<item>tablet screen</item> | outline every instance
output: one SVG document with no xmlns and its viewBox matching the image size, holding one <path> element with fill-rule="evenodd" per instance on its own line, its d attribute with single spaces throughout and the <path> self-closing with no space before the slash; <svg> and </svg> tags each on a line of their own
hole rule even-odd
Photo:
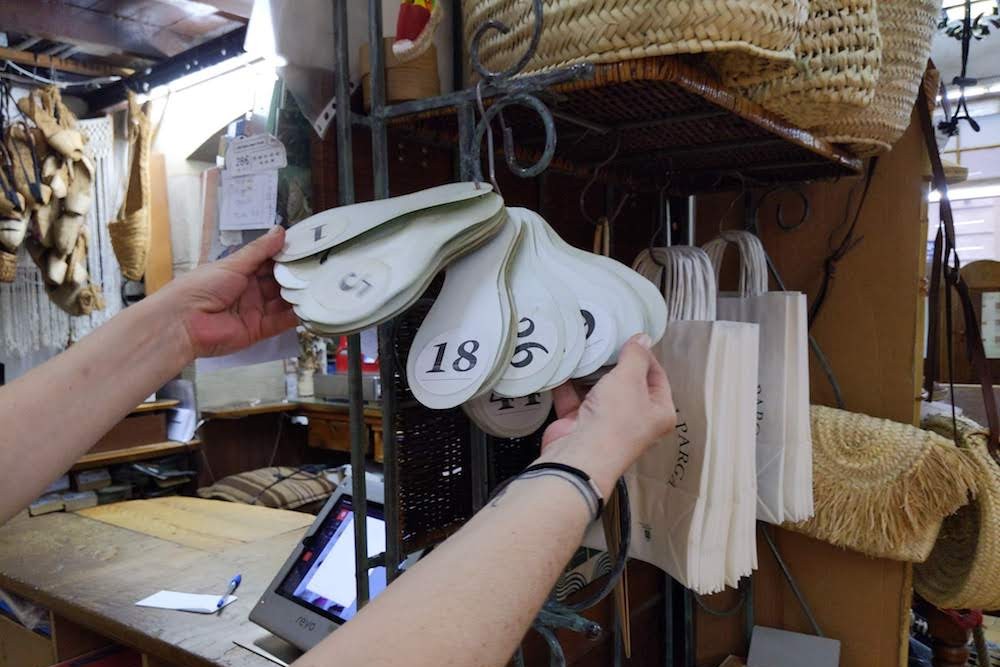
<svg viewBox="0 0 1000 667">
<path fill-rule="evenodd" d="M 337 502 L 276 591 L 287 598 L 339 623 L 349 621 L 356 613 L 354 514 L 351 497 L 345 494 Z M 385 525 L 382 505 L 369 501 L 367 523 L 368 556 L 373 557 L 385 551 Z M 380 566 L 369 570 L 369 597 L 373 598 L 387 586 L 385 568 Z"/>
</svg>

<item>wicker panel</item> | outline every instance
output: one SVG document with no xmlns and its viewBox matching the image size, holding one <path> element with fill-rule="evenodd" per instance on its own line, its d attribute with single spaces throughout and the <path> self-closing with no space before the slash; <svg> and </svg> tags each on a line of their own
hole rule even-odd
<svg viewBox="0 0 1000 667">
<path fill-rule="evenodd" d="M 394 343 L 397 358 L 395 382 L 397 401 L 395 424 L 398 452 L 400 537 L 405 552 L 420 549 L 440 541 L 459 528 L 472 514 L 472 487 L 470 473 L 470 424 L 461 409 L 437 411 L 426 408 L 414 399 L 406 382 L 405 371 L 410 346 L 419 327 L 433 303 L 432 299 L 424 299 L 396 320 Z"/>
<path fill-rule="evenodd" d="M 554 87 L 544 98 L 556 116 L 558 140 L 553 169 L 588 177 L 594 166 L 612 154 L 620 134 L 621 148 L 605 177 L 640 189 L 657 185 L 668 171 L 677 187 L 691 192 L 715 187 L 717 175 L 741 171 L 770 182 L 844 176 L 860 173 L 861 161 L 729 90 L 700 68 L 670 56 L 596 66 L 594 79 Z M 520 107 L 507 107 L 503 113 L 514 130 L 519 159 L 523 164 L 539 157 L 544 140 L 542 123 L 534 113 Z M 429 114 L 399 120 L 417 134 L 443 142 L 454 142 L 457 132 L 453 114 Z M 585 129 L 575 118 L 606 130 Z"/>
</svg>

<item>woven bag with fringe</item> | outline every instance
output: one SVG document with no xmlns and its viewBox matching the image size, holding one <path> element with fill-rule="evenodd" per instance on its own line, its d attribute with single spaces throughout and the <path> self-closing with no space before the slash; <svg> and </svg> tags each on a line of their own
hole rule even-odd
<svg viewBox="0 0 1000 667">
<path fill-rule="evenodd" d="M 848 144 L 853 152 L 863 157 L 890 150 L 909 125 L 913 108 L 927 63 L 933 35 L 942 4 L 941 0 L 884 0 L 878 4 L 878 18 L 883 41 L 883 60 L 873 100 L 869 110 L 851 112 L 836 122 L 816 127 L 816 133 L 831 143 Z"/>
<path fill-rule="evenodd" d="M 18 261 L 18 257 L 16 253 L 11 253 L 0 249 L 0 282 L 7 283 L 11 283 L 15 282 L 16 276 L 16 269 Z"/>
<path fill-rule="evenodd" d="M 114 253 L 120 264 L 122 275 L 129 280 L 140 280 L 144 277 L 151 239 L 150 202 L 150 182 L 149 163 L 151 144 L 151 125 L 149 117 L 139 104 L 135 94 L 129 92 L 129 132 L 130 154 L 129 169 L 126 176 L 126 194 L 116 220 L 109 223 L 108 228 Z"/>
<path fill-rule="evenodd" d="M 910 425 L 821 406 L 811 406 L 813 444 L 815 516 L 808 521 L 784 526 L 815 538 L 871 556 L 909 562 L 922 562 L 930 554 L 943 519 L 968 501 L 968 494 L 975 484 L 975 470 L 965 456 L 943 437 Z"/>
<path fill-rule="evenodd" d="M 596 63 L 613 63 L 649 57 L 696 53 L 723 54 L 736 53 L 741 57 L 723 60 L 729 78 L 735 78 L 745 86 L 786 71 L 795 58 L 793 48 L 799 29 L 806 20 L 808 0 L 669 0 L 544 0 L 544 27 L 537 51 L 524 70 L 530 72 L 586 61 Z M 490 30 L 481 41 L 480 59 L 489 70 L 498 71 L 509 68 L 522 56 L 533 34 L 534 18 L 531 3 L 524 0 L 462 0 L 466 45 L 470 44 L 476 29 L 490 19 L 500 19 L 512 29 L 505 34 Z"/>
<path fill-rule="evenodd" d="M 914 588 L 927 601 L 943 609 L 1000 609 L 1000 468 L 990 455 L 987 447 L 988 431 L 971 420 L 957 418 L 958 445 L 976 469 L 976 498 L 944 521 L 936 544 L 928 559 L 914 568 Z M 924 426 L 948 438 L 954 434 L 951 417 L 933 416 L 925 420 Z"/>
<path fill-rule="evenodd" d="M 794 70 L 770 81 L 744 90 L 749 97 L 771 111 L 799 126 L 808 129 L 842 118 L 846 114 L 869 107 L 873 100 L 882 60 L 882 45 L 875 0 L 810 0 L 808 18 L 799 33 Z"/>
</svg>

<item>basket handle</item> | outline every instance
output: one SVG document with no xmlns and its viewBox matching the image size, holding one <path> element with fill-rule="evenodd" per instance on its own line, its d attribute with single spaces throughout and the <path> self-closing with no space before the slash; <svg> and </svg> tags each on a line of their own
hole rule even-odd
<svg viewBox="0 0 1000 667">
<path fill-rule="evenodd" d="M 951 345 L 952 313 L 951 290 L 955 289 L 960 301 L 966 333 L 966 354 L 980 383 L 989 428 L 988 449 L 994 461 L 1000 464 L 1000 420 L 980 331 L 968 286 L 961 275 L 955 243 L 954 221 L 942 162 L 931 117 L 931 110 L 925 85 L 921 85 L 917 105 L 932 171 L 934 187 L 940 195 L 940 223 L 935 239 L 929 289 L 929 324 L 927 361 L 925 371 L 925 387 L 930 401 L 939 367 L 940 281 L 945 280 L 945 312 L 947 345 L 950 355 Z M 952 388 L 951 397 L 954 402 L 954 379 L 949 365 L 949 382 Z"/>
</svg>

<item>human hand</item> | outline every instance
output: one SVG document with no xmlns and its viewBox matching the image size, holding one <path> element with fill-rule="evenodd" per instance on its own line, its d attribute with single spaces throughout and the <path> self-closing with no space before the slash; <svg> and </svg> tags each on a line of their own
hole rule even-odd
<svg viewBox="0 0 1000 667">
<path fill-rule="evenodd" d="M 609 497 L 615 483 L 625 470 L 657 440 L 672 431 L 676 425 L 676 412 L 668 379 L 665 372 L 648 348 L 650 343 L 648 336 L 640 334 L 630 339 L 622 349 L 617 366 L 600 380 L 582 400 L 572 382 L 554 389 L 554 401 L 558 420 L 549 425 L 543 436 L 541 461 L 555 461 L 572 465 L 588 473 L 601 490 L 605 497 Z"/>
<path fill-rule="evenodd" d="M 284 242 L 284 229 L 276 225 L 267 233 L 231 255 L 213 263 L 205 265 L 173 281 L 149 300 L 171 311 L 172 320 L 182 323 L 189 361 L 195 358 L 228 354 L 280 333 L 296 325 L 297 319 L 288 303 L 279 296 L 280 289 L 272 275 L 273 265 L 272 257 L 282 249 Z"/>
</svg>

